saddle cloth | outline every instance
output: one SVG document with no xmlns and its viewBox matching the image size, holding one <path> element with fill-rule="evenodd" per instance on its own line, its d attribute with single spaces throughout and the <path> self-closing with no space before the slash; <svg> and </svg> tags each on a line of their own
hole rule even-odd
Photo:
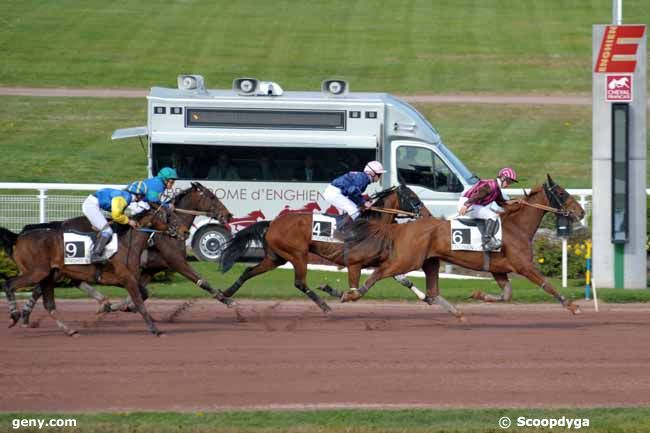
<svg viewBox="0 0 650 433">
<path fill-rule="evenodd" d="M 318 214 L 314 213 L 312 217 L 312 240 L 316 241 L 338 243 L 342 243 L 342 240 L 334 237 L 337 226 L 337 217 L 324 214 Z"/>
<path fill-rule="evenodd" d="M 85 233 L 73 231 L 66 231 L 63 233 L 64 241 L 64 264 L 69 265 L 80 265 L 91 264 L 90 258 L 96 234 L 97 233 Z M 111 240 L 106 246 L 102 255 L 102 259 L 107 260 L 117 252 L 118 246 L 117 234 L 114 233 Z"/>
<path fill-rule="evenodd" d="M 450 220 L 451 226 L 451 250 L 480 251 L 484 251 L 482 244 L 482 235 L 478 228 L 478 219 L 470 218 L 454 218 Z M 500 218 L 499 220 L 498 229 L 494 239 L 501 241 L 502 239 L 502 226 Z"/>
</svg>

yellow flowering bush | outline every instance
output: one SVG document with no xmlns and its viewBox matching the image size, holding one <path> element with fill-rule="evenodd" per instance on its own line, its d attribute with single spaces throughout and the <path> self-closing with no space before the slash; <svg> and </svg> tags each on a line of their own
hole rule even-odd
<svg viewBox="0 0 650 433">
<path fill-rule="evenodd" d="M 545 276 L 554 277 L 562 277 L 562 245 L 559 239 L 539 237 L 534 244 L 534 260 L 540 270 Z M 567 250 L 567 272 L 568 278 L 575 279 L 583 278 L 586 270 L 586 263 L 587 245 L 588 239 L 573 239 L 568 243 Z"/>
</svg>

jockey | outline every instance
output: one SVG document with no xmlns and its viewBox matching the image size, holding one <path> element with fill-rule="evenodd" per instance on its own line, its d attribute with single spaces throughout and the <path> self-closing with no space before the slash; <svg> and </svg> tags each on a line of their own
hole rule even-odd
<svg viewBox="0 0 650 433">
<path fill-rule="evenodd" d="M 496 179 L 481 180 L 475 184 L 460 197 L 458 205 L 458 212 L 461 216 L 465 216 L 482 220 L 478 227 L 482 234 L 483 248 L 488 251 L 500 249 L 501 245 L 494 237 L 498 229 L 498 215 L 490 206 L 493 202 L 500 206 L 507 203 L 507 200 L 500 188 L 507 188 L 513 183 L 518 182 L 516 172 L 511 168 L 506 167 L 499 171 Z"/>
<path fill-rule="evenodd" d="M 82 205 L 82 211 L 94 228 L 99 231 L 98 239 L 96 239 L 91 255 L 91 262 L 96 263 L 101 261 L 101 255 L 105 247 L 111 239 L 113 232 L 101 210 L 110 211 L 113 221 L 122 224 L 128 224 L 133 227 L 137 227 L 137 222 L 128 218 L 123 212 L 129 204 L 134 201 L 141 201 L 146 195 L 147 191 L 147 187 L 145 183 L 141 181 L 137 181 L 129 184 L 124 191 L 110 188 L 103 188 L 88 196 Z"/>
<path fill-rule="evenodd" d="M 341 226 L 345 225 L 358 217 L 360 211 L 359 207 L 363 206 L 368 209 L 371 205 L 370 201 L 365 201 L 362 195 L 369 184 L 373 182 L 377 182 L 381 179 L 381 175 L 386 172 L 381 163 L 377 161 L 371 161 L 366 164 L 363 172 L 352 171 L 336 178 L 331 183 L 325 190 L 323 195 L 326 201 L 333 205 L 343 214 L 347 214 Z"/>
<path fill-rule="evenodd" d="M 150 203 L 159 204 L 162 202 L 161 197 L 166 190 L 172 190 L 175 180 L 178 179 L 178 174 L 173 168 L 167 167 L 163 167 L 158 173 L 158 175 L 145 180 L 144 182 L 147 186 L 147 190 L 146 201 Z"/>
</svg>

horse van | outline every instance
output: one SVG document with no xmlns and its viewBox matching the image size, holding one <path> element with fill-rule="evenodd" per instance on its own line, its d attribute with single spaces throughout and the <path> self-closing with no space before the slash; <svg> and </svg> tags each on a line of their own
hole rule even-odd
<svg viewBox="0 0 650 433">
<path fill-rule="evenodd" d="M 175 187 L 183 189 L 196 180 L 211 189 L 235 216 L 227 226 L 207 217 L 196 217 L 188 245 L 200 260 L 217 260 L 224 244 L 232 234 L 260 220 L 269 220 L 288 212 L 337 212 L 323 200 L 323 190 L 336 177 L 350 170 L 361 171 L 368 160 L 379 160 L 388 171 L 376 189 L 404 183 L 415 192 L 434 215 L 449 215 L 456 212 L 456 203 L 462 191 L 478 180 L 443 143 L 436 129 L 412 106 L 389 94 L 350 92 L 346 81 L 326 80 L 319 91 L 285 91 L 276 83 L 246 78 L 234 80 L 232 90 L 206 90 L 203 78 L 197 75 L 180 75 L 177 88 L 152 87 L 148 97 L 148 126 L 116 130 L 112 139 L 139 137 L 148 143 L 148 175 L 154 175 L 164 166 L 173 166 L 180 175 Z"/>
</svg>

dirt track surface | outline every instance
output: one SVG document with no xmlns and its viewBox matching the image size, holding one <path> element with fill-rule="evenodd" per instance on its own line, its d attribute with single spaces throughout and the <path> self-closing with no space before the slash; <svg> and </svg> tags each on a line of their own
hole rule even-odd
<svg viewBox="0 0 650 433">
<path fill-rule="evenodd" d="M 76 339 L 64 336 L 39 306 L 32 318 L 40 327 L 31 329 L 0 329 L 0 411 L 21 411 L 217 410 L 231 408 L 389 407 L 499 407 L 616 406 L 650 404 L 650 305 L 601 305 L 600 313 L 585 305 L 582 315 L 574 317 L 557 305 L 501 305 L 475 304 L 462 306 L 469 321 L 464 325 L 438 308 L 422 304 L 362 302 L 342 305 L 331 302 L 334 311 L 326 318 L 311 303 L 298 301 L 282 302 L 240 300 L 245 322 L 238 321 L 233 311 L 213 302 L 199 301 L 183 310 L 183 301 L 154 301 L 148 305 L 166 338 L 149 336 L 140 317 L 120 312 L 97 318 L 92 301 L 59 301 L 59 311 L 82 335 Z M 4 320 L 8 306 L 1 302 L 0 311 Z M 182 310 L 171 323 L 169 318 L 178 310 Z"/>
</svg>

